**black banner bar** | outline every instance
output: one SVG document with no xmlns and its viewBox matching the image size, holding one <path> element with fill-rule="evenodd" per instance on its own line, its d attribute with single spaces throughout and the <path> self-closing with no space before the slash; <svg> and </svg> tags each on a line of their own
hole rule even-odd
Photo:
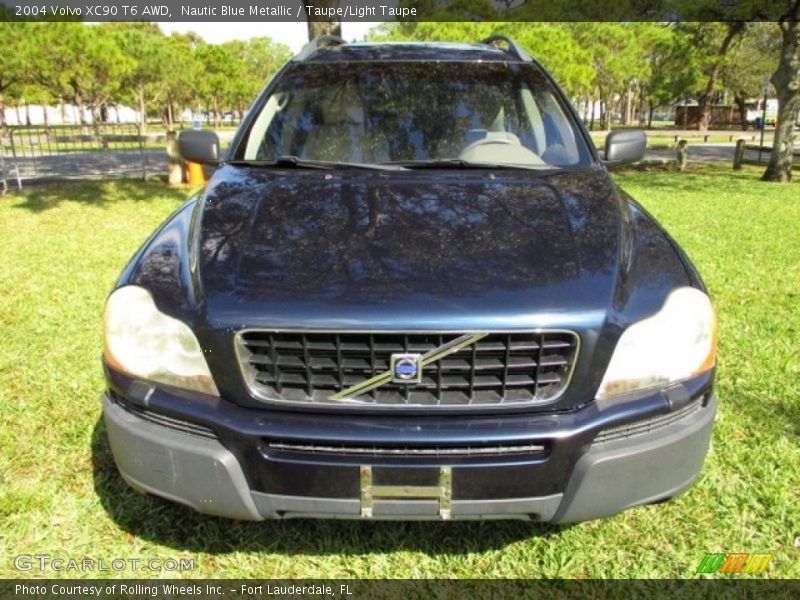
<svg viewBox="0 0 800 600">
<path fill-rule="evenodd" d="M 795 0 L 745 0 L 737 1 L 715 0 L 473 0 L 468 2 L 455 0 L 226 0 L 222 2 L 194 0 L 0 0 L 0 21 L 81 21 L 96 22 L 119 21 L 182 22 L 286 22 L 311 20 L 351 22 L 432 21 L 658 21 L 775 21 L 797 12 Z"/>
<path fill-rule="evenodd" d="M 749 598 L 791 599 L 800 596 L 800 580 L 718 579 L 699 578 L 694 580 L 346 580 L 192 580 L 188 579 L 170 580 L 68 580 L 64 579 L 0 580 L 0 598 L 25 600 L 81 600 L 88 599 L 111 600 L 208 600 L 317 599 L 344 600 L 416 599 L 513 600 L 540 598 L 554 599 L 633 598 L 730 599 Z"/>
</svg>

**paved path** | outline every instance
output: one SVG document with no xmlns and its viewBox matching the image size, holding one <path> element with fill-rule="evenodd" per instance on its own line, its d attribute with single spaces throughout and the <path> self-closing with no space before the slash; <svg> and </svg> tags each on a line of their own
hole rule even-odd
<svg viewBox="0 0 800 600">
<path fill-rule="evenodd" d="M 689 144 L 688 149 L 688 159 L 691 161 L 729 162 L 732 167 L 735 148 L 735 144 L 731 143 L 727 143 L 713 144 L 710 143 L 706 144 Z M 657 150 L 648 150 L 645 157 L 646 160 L 676 160 L 676 150 L 672 149 L 659 149 Z M 745 152 L 745 159 L 750 160 L 758 160 L 758 150 L 747 149 Z M 762 151 L 762 156 L 761 160 L 766 164 L 769 158 L 769 151 Z"/>
<path fill-rule="evenodd" d="M 45 156 L 12 158 L 9 147 L 0 147 L 4 160 L 0 162 L 0 193 L 2 193 L 4 179 L 9 189 L 16 189 L 17 171 L 23 185 L 27 182 L 40 182 L 71 179 L 113 177 L 124 176 L 134 177 L 167 174 L 167 155 L 165 149 L 147 149 L 143 151 L 136 149 L 108 151 L 90 151 L 56 154 Z M 228 145 L 235 132 L 225 131 L 219 134 L 223 147 Z"/>
<path fill-rule="evenodd" d="M 94 178 L 106 176 L 139 176 L 166 173 L 167 156 L 165 150 L 147 150 L 143 152 L 135 150 L 119 151 L 68 153 L 56 155 L 20 158 L 16 160 L 20 178 L 25 182 L 35 180 L 51 180 L 81 178 Z M 5 160 L 6 178 L 10 183 L 16 179 L 14 160 L 6 156 Z"/>
</svg>

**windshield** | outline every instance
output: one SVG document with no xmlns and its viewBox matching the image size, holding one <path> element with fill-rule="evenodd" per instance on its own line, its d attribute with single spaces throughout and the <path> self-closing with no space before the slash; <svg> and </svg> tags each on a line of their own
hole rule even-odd
<svg viewBox="0 0 800 600">
<path fill-rule="evenodd" d="M 296 64 L 282 75 L 277 86 L 263 104 L 233 157 L 237 160 L 273 162 L 288 156 L 305 160 L 371 164 L 377 163 L 420 164 L 442 161 L 547 168 L 584 165 L 590 161 L 588 150 L 544 75 L 532 64 L 464 62 L 348 62 Z"/>
</svg>

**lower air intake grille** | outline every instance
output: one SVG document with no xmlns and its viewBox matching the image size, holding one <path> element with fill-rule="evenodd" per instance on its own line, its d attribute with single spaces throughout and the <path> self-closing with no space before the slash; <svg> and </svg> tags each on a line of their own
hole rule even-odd
<svg viewBox="0 0 800 600">
<path fill-rule="evenodd" d="M 265 400 L 314 405 L 349 405 L 407 407 L 477 407 L 536 404 L 552 401 L 564 391 L 575 363 L 578 349 L 578 337 L 574 333 L 561 331 L 537 332 L 490 333 L 457 351 L 423 365 L 419 383 L 394 382 L 390 377 L 379 386 L 363 392 L 347 393 L 340 399 L 330 397 L 389 370 L 393 354 L 435 355 L 442 347 L 469 335 L 464 333 L 319 333 L 249 330 L 237 334 L 236 345 L 246 383 L 255 396 Z"/>
<path fill-rule="evenodd" d="M 702 406 L 702 399 L 698 398 L 685 406 L 673 412 L 651 418 L 624 424 L 601 431 L 595 438 L 596 443 L 608 442 L 628 438 L 632 436 L 651 433 L 669 426 L 675 423 L 699 410 Z"/>
<path fill-rule="evenodd" d="M 302 444 L 290 442 L 266 441 L 266 450 L 272 452 L 294 453 L 336 457 L 357 457 L 376 458 L 380 457 L 417 458 L 511 458 L 520 456 L 541 458 L 547 451 L 547 446 L 543 444 L 527 444 L 523 443 L 494 446 L 434 447 L 394 446 L 359 446 L 310 443 Z"/>
<path fill-rule="evenodd" d="M 149 422 L 166 427 L 179 432 L 212 439 L 217 439 L 217 435 L 209 428 L 204 426 L 179 419 L 138 406 L 114 394 L 113 398 L 120 407 L 129 412 Z"/>
</svg>

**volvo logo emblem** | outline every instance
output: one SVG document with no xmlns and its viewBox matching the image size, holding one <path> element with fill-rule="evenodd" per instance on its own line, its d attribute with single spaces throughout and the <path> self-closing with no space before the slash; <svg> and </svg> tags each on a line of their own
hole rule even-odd
<svg viewBox="0 0 800 600">
<path fill-rule="evenodd" d="M 390 368 L 392 376 L 392 381 L 396 383 L 411 384 L 420 383 L 422 378 L 422 354 L 392 354 L 390 361 Z"/>
</svg>

